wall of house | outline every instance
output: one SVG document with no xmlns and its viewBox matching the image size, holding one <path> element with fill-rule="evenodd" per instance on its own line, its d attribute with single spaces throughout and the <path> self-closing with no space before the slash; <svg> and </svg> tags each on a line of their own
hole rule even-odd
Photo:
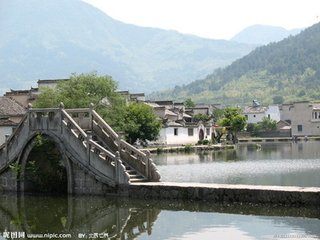
<svg viewBox="0 0 320 240">
<path fill-rule="evenodd" d="M 12 131 L 12 127 L 10 126 L 0 126 L 0 144 L 1 146 L 4 142 L 5 144 L 6 138 L 5 140 L 5 135 L 11 135 L 13 130 Z"/>
<path fill-rule="evenodd" d="M 204 139 L 211 140 L 211 134 L 212 130 L 213 129 L 209 128 L 209 132 L 207 132 L 207 128 L 202 125 L 198 126 L 200 127 L 193 128 L 193 136 L 189 136 L 188 131 L 189 127 L 170 127 L 162 128 L 160 132 L 160 135 L 158 139 L 157 143 L 161 144 L 170 145 L 194 144 L 196 144 L 199 140 L 199 133 L 201 129 L 203 130 L 204 134 Z M 175 135 L 175 129 L 177 129 L 177 135 Z"/>
<path fill-rule="evenodd" d="M 262 120 L 265 116 L 265 113 L 257 113 L 251 114 L 252 113 L 248 114 L 244 114 L 247 116 L 247 123 L 251 123 L 255 124 L 262 121 Z"/>
<path fill-rule="evenodd" d="M 266 117 L 270 117 L 270 119 L 275 120 L 277 122 L 279 122 L 281 120 L 280 117 L 280 111 L 278 106 L 276 105 L 270 105 L 267 110 L 265 114 Z"/>
<path fill-rule="evenodd" d="M 320 135 L 320 119 L 314 119 L 312 118 L 313 106 L 308 102 L 297 102 L 299 103 L 294 103 L 294 107 L 290 109 L 291 115 L 292 136 L 311 136 Z"/>
</svg>

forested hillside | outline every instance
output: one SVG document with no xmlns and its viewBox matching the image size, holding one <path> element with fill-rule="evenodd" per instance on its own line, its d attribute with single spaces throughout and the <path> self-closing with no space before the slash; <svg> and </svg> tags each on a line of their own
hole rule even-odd
<svg viewBox="0 0 320 240">
<path fill-rule="evenodd" d="M 228 104 L 237 104 L 242 105 L 250 103 L 253 99 L 257 99 L 266 104 L 274 101 L 279 102 L 283 100 L 287 102 L 299 100 L 320 100 L 320 22 L 303 31 L 298 35 L 293 37 L 289 37 L 277 43 L 272 43 L 266 46 L 259 47 L 246 56 L 234 62 L 226 68 L 216 70 L 213 74 L 209 75 L 203 80 L 199 80 L 185 86 L 177 86 L 171 91 L 153 94 L 152 98 L 167 98 L 174 95 L 177 99 L 182 100 L 191 97 L 198 102 L 218 102 Z"/>
</svg>

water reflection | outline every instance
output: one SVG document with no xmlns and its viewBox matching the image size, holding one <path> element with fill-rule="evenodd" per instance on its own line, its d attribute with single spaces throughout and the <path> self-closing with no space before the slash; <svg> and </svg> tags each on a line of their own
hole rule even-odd
<svg viewBox="0 0 320 240">
<path fill-rule="evenodd" d="M 315 187 L 320 187 L 320 175 L 318 174 L 320 170 L 320 142 L 299 142 L 297 143 L 270 143 L 262 144 L 262 149 L 257 149 L 254 144 L 240 144 L 236 150 L 230 150 L 184 154 L 165 154 L 153 156 L 154 161 L 158 164 L 158 168 L 162 177 L 162 181 L 179 182 L 225 183 L 230 184 L 245 184 L 268 185 Z"/>
<path fill-rule="evenodd" d="M 0 199 L 0 233 L 6 232 L 24 232 L 28 234 L 62 233 L 71 234 L 71 239 L 78 239 L 80 233 L 85 235 L 88 240 L 95 233 L 107 233 L 109 239 L 237 239 L 276 239 L 276 235 L 292 234 L 299 237 L 304 236 L 316 239 L 320 238 L 320 215 L 319 208 L 299 208 L 275 206 L 234 204 L 230 205 L 201 202 L 186 202 L 152 201 L 125 199 L 118 199 L 102 197 L 59 197 L 25 196 L 19 197 L 15 195 L 1 194 Z M 101 236 L 94 239 L 101 239 Z"/>
<path fill-rule="evenodd" d="M 24 232 L 27 234 L 44 234 L 46 233 L 71 234 L 73 239 L 78 239 L 79 234 L 85 234 L 86 238 L 97 238 L 92 234 L 104 234 L 110 239 L 136 239 L 136 237 L 144 233 L 151 234 L 152 226 L 154 222 L 157 218 L 160 210 L 146 207 L 140 204 L 132 205 L 128 202 L 123 202 L 112 199 L 97 197 L 90 197 L 86 196 L 80 197 L 25 196 L 18 197 L 14 195 L 3 194 L 0 198 L 0 233 L 5 232 Z"/>
</svg>

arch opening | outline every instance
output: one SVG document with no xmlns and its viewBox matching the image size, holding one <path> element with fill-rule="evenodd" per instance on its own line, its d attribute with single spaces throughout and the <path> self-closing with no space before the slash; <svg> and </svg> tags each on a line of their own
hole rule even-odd
<svg viewBox="0 0 320 240">
<path fill-rule="evenodd" d="M 24 164 L 23 185 L 24 183 L 23 190 L 25 192 L 39 193 L 62 194 L 68 194 L 68 181 L 66 163 L 60 150 L 59 146 L 48 136 L 38 134 L 33 141 L 33 146 Z"/>
</svg>

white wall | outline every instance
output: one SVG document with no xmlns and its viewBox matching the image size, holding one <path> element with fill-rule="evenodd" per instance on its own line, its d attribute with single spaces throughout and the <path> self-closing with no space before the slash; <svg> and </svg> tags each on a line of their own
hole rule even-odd
<svg viewBox="0 0 320 240">
<path fill-rule="evenodd" d="M 196 128 L 193 128 L 193 136 L 189 136 L 188 133 L 188 127 L 170 127 L 162 128 L 160 131 L 160 135 L 158 139 L 157 143 L 161 144 L 172 145 L 193 144 L 196 144 L 199 140 L 199 133 L 201 128 L 204 132 L 204 139 L 211 140 L 211 134 L 212 130 L 210 127 L 210 131 L 208 135 L 207 134 L 206 129 L 207 128 L 202 125 Z M 178 134 L 174 135 L 174 128 L 178 129 Z"/>
<path fill-rule="evenodd" d="M 277 122 L 281 121 L 280 120 L 280 111 L 278 106 L 276 105 L 270 105 L 267 110 L 266 112 L 266 116 L 267 118 L 270 114 L 270 119 L 275 120 Z"/>
<path fill-rule="evenodd" d="M 5 144 L 5 135 L 11 135 L 13 131 L 12 132 L 12 127 L 10 126 L 0 126 L 0 144 L 1 146 L 4 142 Z"/>
<path fill-rule="evenodd" d="M 251 114 L 252 113 L 248 114 L 244 114 L 248 116 L 247 123 L 251 123 L 255 124 L 262 121 L 262 120 L 265 116 L 265 113 L 257 113 Z"/>
</svg>

